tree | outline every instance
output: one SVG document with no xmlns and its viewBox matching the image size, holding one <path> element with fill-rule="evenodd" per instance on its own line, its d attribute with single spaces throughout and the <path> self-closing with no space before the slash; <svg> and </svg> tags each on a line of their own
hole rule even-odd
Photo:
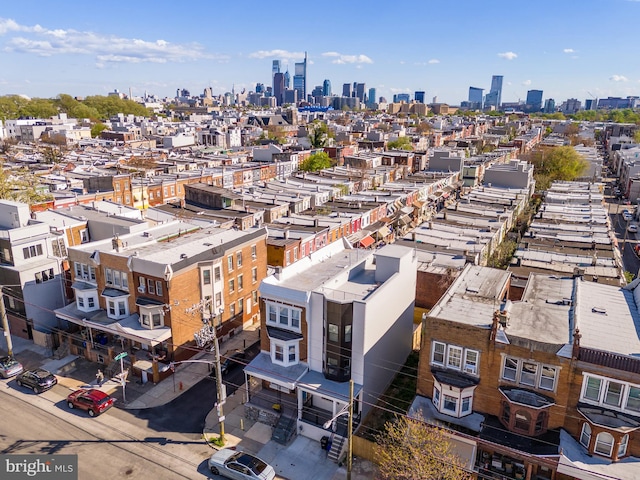
<svg viewBox="0 0 640 480">
<path fill-rule="evenodd" d="M 319 152 L 311 155 L 306 159 L 299 164 L 299 170 L 310 172 L 317 171 L 331 167 L 332 163 L 331 159 L 327 153 L 323 152 Z"/>
<path fill-rule="evenodd" d="M 634 142 L 638 144 L 640 144 L 640 129 L 639 129 L 637 130 L 636 130 L 633 136 Z"/>
<path fill-rule="evenodd" d="M 4 168 L 4 164 L 0 161 L 0 199 L 4 199 L 23 202 L 30 204 L 39 203 L 53 198 L 49 193 L 43 193 L 38 187 L 38 182 L 36 177 L 26 168 L 22 168 L 14 172 Z"/>
<path fill-rule="evenodd" d="M 547 190 L 554 181 L 572 181 L 580 177 L 587 171 L 589 164 L 572 146 L 564 146 L 560 147 L 542 147 L 520 157 L 534 165 L 534 177 L 536 181 L 536 191 L 542 191 Z"/>
<path fill-rule="evenodd" d="M 395 140 L 388 142 L 387 147 L 390 150 L 394 149 L 409 150 L 413 150 L 412 142 L 410 138 L 406 136 L 402 136 Z"/>
<path fill-rule="evenodd" d="M 331 139 L 333 135 L 326 124 L 318 121 L 314 121 L 314 122 L 308 126 L 309 132 L 309 139 L 312 147 L 317 148 L 321 148 L 326 146 L 330 137 Z"/>
<path fill-rule="evenodd" d="M 430 133 L 433 127 L 432 127 L 430 123 L 423 121 L 417 125 L 416 130 L 417 132 L 422 134 L 426 134 Z"/>
<path fill-rule="evenodd" d="M 109 127 L 103 123 L 99 122 L 92 125 L 91 130 L 91 138 L 95 138 L 99 137 L 102 132 L 103 131 Z"/>
<path fill-rule="evenodd" d="M 380 478 L 384 480 L 398 479 L 405 480 L 421 480 L 438 479 L 453 480 L 464 479 L 468 477 L 463 467 L 464 463 L 453 451 L 448 435 L 444 429 L 426 423 L 421 417 L 413 418 L 401 416 L 394 421 L 387 422 L 382 433 L 377 436 L 376 443 L 374 450 L 378 463 Z"/>
</svg>

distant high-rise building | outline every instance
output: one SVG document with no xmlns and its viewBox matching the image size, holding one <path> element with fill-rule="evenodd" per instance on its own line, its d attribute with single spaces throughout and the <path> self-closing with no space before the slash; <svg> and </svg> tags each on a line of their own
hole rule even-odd
<svg viewBox="0 0 640 480">
<path fill-rule="evenodd" d="M 351 97 L 353 92 L 352 89 L 352 84 L 350 83 L 344 83 L 343 86 L 342 96 L 345 97 Z"/>
<path fill-rule="evenodd" d="M 503 75 L 493 75 L 492 79 L 490 92 L 486 95 L 485 100 L 485 107 L 495 107 L 495 109 L 499 109 L 501 104 L 501 98 L 503 79 Z"/>
<path fill-rule="evenodd" d="M 265 89 L 264 84 L 260 83 L 257 83 L 255 89 L 255 93 L 264 93 Z"/>
<path fill-rule="evenodd" d="M 370 88 L 368 94 L 368 99 L 367 106 L 372 107 L 376 102 L 376 89 L 374 88 Z"/>
<path fill-rule="evenodd" d="M 287 67 L 287 69 L 284 74 L 284 79 L 285 89 L 289 89 L 291 86 L 290 81 L 291 81 L 289 72 Z"/>
<path fill-rule="evenodd" d="M 279 60 L 273 60 L 272 65 L 272 85 L 276 85 L 273 82 L 277 73 L 280 73 L 281 65 L 281 61 Z"/>
<path fill-rule="evenodd" d="M 325 79 L 323 83 L 322 92 L 323 96 L 331 96 L 332 93 L 331 88 L 331 83 L 329 79 Z"/>
<path fill-rule="evenodd" d="M 298 92 L 297 98 L 301 100 L 306 100 L 307 92 L 306 94 L 307 60 L 307 54 L 305 51 L 305 56 L 303 62 L 295 62 L 295 73 L 293 79 L 293 89 Z"/>
<path fill-rule="evenodd" d="M 425 103 L 425 91 L 415 91 L 414 98 L 414 100 L 418 103 Z"/>
<path fill-rule="evenodd" d="M 589 99 L 585 100 L 585 110 L 596 110 L 597 108 L 597 99 Z"/>
<path fill-rule="evenodd" d="M 581 101 L 578 100 L 574 98 L 569 98 L 571 99 L 567 99 L 561 106 L 561 109 L 562 113 L 568 114 L 572 114 L 578 112 L 581 108 Z"/>
<path fill-rule="evenodd" d="M 543 96 L 543 90 L 529 90 L 527 93 L 526 103 L 526 107 L 527 111 L 536 112 L 541 111 L 543 104 L 542 100 Z"/>
<path fill-rule="evenodd" d="M 315 86 L 311 93 L 311 95 L 314 99 L 314 103 L 319 104 L 320 102 L 321 97 L 323 97 L 323 86 L 317 85 L 319 86 Z"/>
<path fill-rule="evenodd" d="M 476 87 L 469 87 L 468 100 L 469 104 L 469 108 L 473 110 L 482 110 L 483 106 L 483 95 L 484 89 Z"/>
<path fill-rule="evenodd" d="M 393 103 L 397 103 L 404 102 L 409 103 L 410 101 L 410 94 L 406 93 L 401 93 L 397 94 L 394 94 L 393 101 Z"/>
<path fill-rule="evenodd" d="M 544 103 L 544 113 L 553 113 L 556 111 L 555 100 L 551 98 L 548 98 Z"/>
<path fill-rule="evenodd" d="M 364 103 L 366 98 L 366 88 L 365 83 L 356 83 L 355 92 L 355 97 L 357 97 L 360 101 L 360 102 Z"/>
<path fill-rule="evenodd" d="M 294 88 L 295 89 L 286 89 L 284 92 L 284 103 L 290 104 L 294 105 L 298 103 L 299 99 L 298 94 L 298 90 Z"/>
<path fill-rule="evenodd" d="M 284 93 L 285 89 L 284 78 L 284 74 L 279 72 L 274 75 L 273 97 L 274 96 L 276 100 L 276 104 L 279 106 L 283 104 L 284 100 Z"/>
</svg>

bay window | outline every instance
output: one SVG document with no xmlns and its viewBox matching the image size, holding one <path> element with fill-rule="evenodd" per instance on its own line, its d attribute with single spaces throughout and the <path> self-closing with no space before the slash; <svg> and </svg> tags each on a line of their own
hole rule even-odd
<svg viewBox="0 0 640 480">
<path fill-rule="evenodd" d="M 584 374 L 583 382 L 580 400 L 589 404 L 594 404 L 615 410 L 624 411 L 637 416 L 640 411 L 640 385 L 611 379 L 590 374 Z"/>
</svg>

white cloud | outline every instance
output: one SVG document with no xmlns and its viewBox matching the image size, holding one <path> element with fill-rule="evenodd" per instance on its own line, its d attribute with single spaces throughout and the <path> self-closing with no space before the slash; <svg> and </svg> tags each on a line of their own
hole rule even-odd
<svg viewBox="0 0 640 480">
<path fill-rule="evenodd" d="M 527 86 L 531 85 L 532 81 L 530 80 L 526 80 L 522 82 L 522 85 Z"/>
<path fill-rule="evenodd" d="M 391 93 L 409 93 L 412 91 L 408 88 L 406 87 L 404 88 L 400 88 L 392 87 L 388 89 L 392 92 Z"/>
<path fill-rule="evenodd" d="M 568 54 L 576 52 L 575 51 L 575 50 L 571 48 L 567 48 L 563 49 L 563 52 Z"/>
<path fill-rule="evenodd" d="M 331 51 L 320 54 L 325 57 L 333 57 L 332 63 L 337 64 L 372 64 L 373 60 L 369 57 L 363 54 L 356 55 L 352 55 L 342 54 L 338 52 Z"/>
<path fill-rule="evenodd" d="M 262 59 L 269 58 L 287 60 L 295 61 L 304 59 L 304 52 L 293 52 L 285 50 L 279 49 L 274 49 L 272 50 L 262 50 L 254 52 L 249 54 L 249 58 L 253 58 Z"/>
<path fill-rule="evenodd" d="M 516 53 L 509 51 L 497 54 L 498 56 L 507 60 L 512 60 L 518 57 L 518 56 Z"/>
<path fill-rule="evenodd" d="M 48 29 L 39 25 L 31 26 L 20 25 L 9 19 L 0 19 L 0 35 L 5 35 L 20 31 L 20 35 L 10 37 L 6 43 L 5 51 L 32 54 L 43 56 L 51 56 L 64 54 L 85 55 L 95 56 L 99 69 L 107 63 L 156 63 L 179 62 L 207 59 L 227 59 L 225 55 L 215 55 L 207 53 L 201 45 L 195 43 L 187 44 L 176 44 L 160 39 L 154 41 L 105 35 L 88 31 L 53 29 Z"/>
<path fill-rule="evenodd" d="M 622 75 L 613 74 L 609 79 L 610 80 L 616 82 L 627 82 L 628 80 L 628 78 Z"/>
<path fill-rule="evenodd" d="M 439 64 L 441 60 L 433 58 L 435 59 L 431 59 L 427 62 L 430 64 Z"/>
<path fill-rule="evenodd" d="M 402 65 L 404 65 L 406 62 L 403 60 L 402 59 L 399 63 Z"/>
</svg>

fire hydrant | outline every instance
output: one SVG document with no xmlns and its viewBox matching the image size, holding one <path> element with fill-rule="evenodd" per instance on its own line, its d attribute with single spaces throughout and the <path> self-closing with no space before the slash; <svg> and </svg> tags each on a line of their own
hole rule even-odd
<svg viewBox="0 0 640 480">
<path fill-rule="evenodd" d="M 182 391 L 183 389 L 183 383 L 181 380 L 179 383 L 179 390 Z"/>
</svg>

